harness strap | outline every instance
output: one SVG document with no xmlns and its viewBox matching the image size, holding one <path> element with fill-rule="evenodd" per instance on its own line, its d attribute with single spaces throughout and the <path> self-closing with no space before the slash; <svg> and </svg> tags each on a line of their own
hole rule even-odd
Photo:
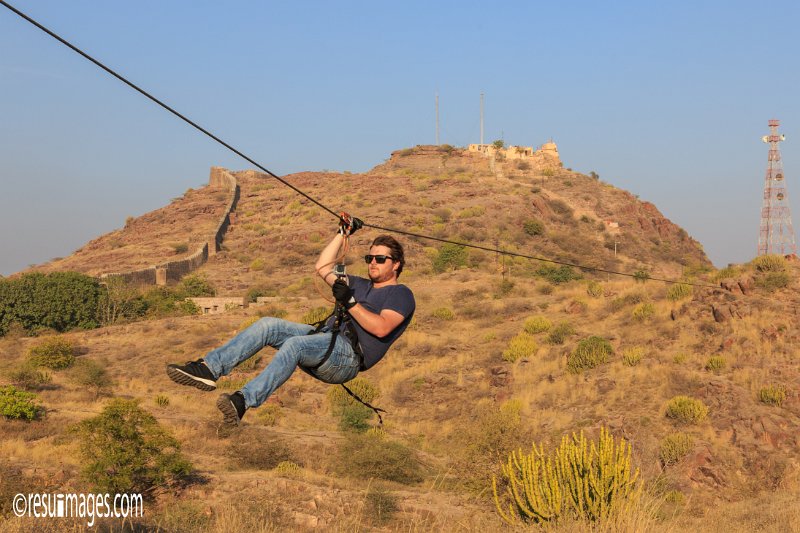
<svg viewBox="0 0 800 533">
<path fill-rule="evenodd" d="M 331 332 L 331 339 L 328 347 L 322 359 L 317 365 L 311 366 L 303 366 L 302 369 L 308 372 L 320 368 L 330 357 L 333 351 L 343 317 L 345 312 L 343 307 L 337 303 L 331 315 L 312 325 L 315 325 L 315 329 L 307 334 L 312 335 L 320 332 L 329 318 L 335 315 L 335 320 Z"/>
<path fill-rule="evenodd" d="M 341 383 L 341 385 L 350 396 L 363 405 L 371 409 L 375 412 L 379 419 L 379 425 L 382 426 L 383 422 L 380 412 L 387 413 L 388 415 L 388 412 L 381 408 L 377 408 L 366 402 L 359 397 L 353 392 L 345 385 Z"/>
<path fill-rule="evenodd" d="M 327 349 L 321 361 L 316 366 L 300 366 L 301 369 L 313 376 L 312 371 L 319 368 L 330 358 L 346 312 L 343 306 L 337 303 L 331 315 L 311 325 L 316 328 L 307 334 L 312 335 L 320 332 L 326 323 L 332 316 L 336 316 L 331 332 L 331 340 Z M 351 342 L 354 350 L 360 361 L 360 369 L 364 371 L 364 366 L 363 355 L 360 349 L 355 332 L 351 330 L 348 323 L 345 323 L 345 334 Z M 380 413 L 389 413 L 383 409 L 377 408 L 366 402 L 353 392 L 346 385 L 340 384 L 350 396 L 363 405 L 373 410 L 378 417 L 379 421 L 379 426 L 383 426 L 383 420 Z"/>
</svg>

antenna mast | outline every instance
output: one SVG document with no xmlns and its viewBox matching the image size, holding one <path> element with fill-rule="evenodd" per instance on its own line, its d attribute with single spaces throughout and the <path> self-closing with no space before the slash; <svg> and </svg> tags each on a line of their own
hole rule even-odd
<svg viewBox="0 0 800 533">
<path fill-rule="evenodd" d="M 785 135 L 778 134 L 777 129 L 780 124 L 779 120 L 773 119 L 768 121 L 771 133 L 762 137 L 762 141 L 770 145 L 762 204 L 758 255 L 773 254 L 779 254 L 783 255 L 796 253 L 795 233 L 793 229 L 783 167 L 778 143 L 785 140 Z"/>
<path fill-rule="evenodd" d="M 439 128 L 439 95 L 437 90 L 435 97 L 435 105 L 436 127 L 436 143 L 437 147 L 440 143 Z"/>
<path fill-rule="evenodd" d="M 482 91 L 480 94 L 480 144 L 483 145 L 484 143 L 484 94 Z"/>
</svg>

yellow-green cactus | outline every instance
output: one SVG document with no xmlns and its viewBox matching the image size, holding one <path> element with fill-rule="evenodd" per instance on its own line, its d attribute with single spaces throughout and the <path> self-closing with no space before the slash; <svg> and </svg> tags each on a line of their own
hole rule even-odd
<svg viewBox="0 0 800 533">
<path fill-rule="evenodd" d="M 540 522 L 553 521 L 566 514 L 593 521 L 602 520 L 617 512 L 623 512 L 640 497 L 641 485 L 638 481 L 639 471 L 631 472 L 630 455 L 632 450 L 623 438 L 617 444 L 605 428 L 601 428 L 598 441 L 589 443 L 583 433 L 564 436 L 559 447 L 550 454 L 546 454 L 543 445 L 534 445 L 530 454 L 512 452 L 506 464 L 502 466 L 502 474 L 506 482 L 505 493 L 498 493 L 497 478 L 493 479 L 493 489 L 496 506 L 502 518 L 510 524 L 529 521 Z"/>
</svg>

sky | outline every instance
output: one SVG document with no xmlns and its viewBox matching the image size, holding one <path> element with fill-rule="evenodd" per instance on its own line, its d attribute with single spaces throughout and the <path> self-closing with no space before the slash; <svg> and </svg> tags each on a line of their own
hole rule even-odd
<svg viewBox="0 0 800 533">
<path fill-rule="evenodd" d="M 699 240 L 716 267 L 748 261 L 756 255 L 768 145 L 761 142 L 769 119 L 778 118 L 787 140 L 780 145 L 794 219 L 800 216 L 800 41 L 795 37 L 800 3 L 779 0 L 764 4 L 743 1 L 605 2 L 341 1 L 337 2 L 99 1 L 11 0 L 11 4 L 181 112 L 278 175 L 307 170 L 366 171 L 387 159 L 393 150 L 435 142 L 435 95 L 439 93 L 440 142 L 460 146 L 480 141 L 480 93 L 485 93 L 485 140 L 532 147 L 555 140 L 565 166 L 584 173 L 597 172 L 601 179 L 655 204 L 669 218 Z M 123 226 L 126 217 L 142 215 L 207 182 L 210 166 L 253 167 L 113 78 L 0 5 L 0 272 L 3 276 L 74 251 L 89 240 Z"/>
</svg>

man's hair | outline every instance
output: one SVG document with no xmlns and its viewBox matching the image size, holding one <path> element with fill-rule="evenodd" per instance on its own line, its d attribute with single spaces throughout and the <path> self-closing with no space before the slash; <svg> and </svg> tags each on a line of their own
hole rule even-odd
<svg viewBox="0 0 800 533">
<path fill-rule="evenodd" d="M 375 238 L 370 247 L 379 246 L 387 246 L 391 251 L 391 255 L 394 261 L 399 263 L 399 267 L 396 271 L 396 275 L 398 278 L 403 269 L 405 261 L 404 256 L 404 250 L 401 244 L 395 239 L 389 235 L 380 235 Z"/>
</svg>

